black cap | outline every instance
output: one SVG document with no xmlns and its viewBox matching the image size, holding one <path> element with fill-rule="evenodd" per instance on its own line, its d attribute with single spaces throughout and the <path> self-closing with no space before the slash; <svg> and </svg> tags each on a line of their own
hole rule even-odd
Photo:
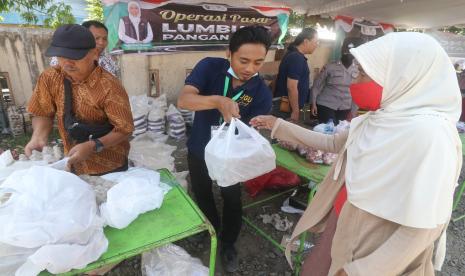
<svg viewBox="0 0 465 276">
<path fill-rule="evenodd" d="M 75 60 L 79 60 L 85 57 L 90 50 L 96 47 L 95 39 L 91 32 L 86 28 L 80 25 L 74 24 L 69 24 L 58 27 L 53 35 L 51 44 L 44 55 L 49 56 L 53 56 L 62 57 Z"/>
</svg>

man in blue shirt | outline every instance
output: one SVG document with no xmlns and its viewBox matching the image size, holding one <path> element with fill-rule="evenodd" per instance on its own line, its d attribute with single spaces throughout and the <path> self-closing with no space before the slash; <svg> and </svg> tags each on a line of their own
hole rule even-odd
<svg viewBox="0 0 465 276">
<path fill-rule="evenodd" d="M 210 140 L 212 126 L 218 126 L 222 120 L 229 122 L 233 117 L 238 118 L 247 123 L 254 117 L 261 114 L 267 114 L 271 111 L 272 99 L 271 92 L 262 79 L 258 76 L 258 72 L 262 66 L 271 43 L 270 35 L 265 28 L 258 26 L 249 26 L 240 29 L 231 36 L 227 56 L 231 61 L 221 58 L 205 58 L 198 63 L 187 78 L 178 101 L 178 108 L 196 111 L 190 137 L 187 143 L 188 151 L 188 163 L 192 188 L 199 207 L 204 213 L 220 235 L 221 247 L 221 255 L 224 269 L 229 272 L 235 272 L 238 268 L 237 252 L 234 247 L 242 224 L 242 213 L 241 188 L 240 184 L 227 187 L 220 187 L 223 204 L 222 224 L 216 208 L 212 188 L 212 181 L 209 176 L 204 157 L 205 147 Z"/>
<path fill-rule="evenodd" d="M 290 118 L 293 121 L 298 121 L 299 117 L 299 111 L 309 99 L 310 72 L 305 54 L 312 54 L 317 47 L 319 43 L 317 31 L 311 28 L 305 28 L 296 38 L 292 44 L 288 48 L 288 50 L 280 64 L 276 84 L 276 96 L 288 96 L 291 111 Z"/>
</svg>

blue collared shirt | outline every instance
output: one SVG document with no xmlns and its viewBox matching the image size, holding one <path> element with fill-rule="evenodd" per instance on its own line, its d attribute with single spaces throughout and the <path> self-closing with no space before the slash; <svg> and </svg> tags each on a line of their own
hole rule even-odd
<svg viewBox="0 0 465 276">
<path fill-rule="evenodd" d="M 221 58 L 213 58 L 210 57 L 200 60 L 186 79 L 185 84 L 194 86 L 200 91 L 199 95 L 223 95 L 225 80 L 225 76 L 230 76 L 227 72 L 230 66 L 229 60 Z M 263 81 L 260 76 L 255 76 L 242 85 L 233 89 L 229 88 L 228 96 L 235 95 L 242 90 L 245 90 L 237 101 L 239 105 L 241 118 L 243 122 L 248 124 L 253 117 L 270 113 L 272 104 L 272 95 L 270 90 Z M 221 113 L 216 109 L 197 111 L 196 110 L 192 130 L 187 143 L 188 150 L 198 158 L 204 159 L 204 149 L 210 139 L 211 131 L 211 126 L 219 125 Z"/>
</svg>

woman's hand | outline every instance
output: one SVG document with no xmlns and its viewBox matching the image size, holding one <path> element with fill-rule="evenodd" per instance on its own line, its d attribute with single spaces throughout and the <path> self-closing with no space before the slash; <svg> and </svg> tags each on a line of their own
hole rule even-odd
<svg viewBox="0 0 465 276">
<path fill-rule="evenodd" d="M 275 121 L 276 123 L 277 118 L 271 115 L 261 115 L 255 117 L 250 120 L 250 125 L 258 129 L 266 129 L 270 130 L 274 127 Z"/>
</svg>

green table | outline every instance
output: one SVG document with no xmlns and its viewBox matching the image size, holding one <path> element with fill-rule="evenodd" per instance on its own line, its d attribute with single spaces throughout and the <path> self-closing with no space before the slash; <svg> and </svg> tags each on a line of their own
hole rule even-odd
<svg viewBox="0 0 465 276">
<path fill-rule="evenodd" d="M 193 235 L 203 231 L 208 231 L 211 237 L 211 241 L 209 270 L 210 276 L 214 275 L 215 266 L 217 241 L 214 229 L 197 206 L 176 181 L 175 177 L 166 168 L 159 171 L 161 177 L 161 181 L 172 186 L 172 188 L 166 196 L 160 209 L 151 211 L 141 215 L 127 227 L 121 230 L 109 227 L 104 228 L 105 235 L 109 241 L 108 250 L 95 262 L 90 264 L 84 269 L 72 271 L 61 275 L 74 275 L 90 271 L 106 265 L 116 263 L 137 255 L 152 249 Z M 44 271 L 41 275 L 50 275 Z"/>
<path fill-rule="evenodd" d="M 281 148 L 278 144 L 272 145 L 276 155 L 276 161 L 277 165 L 285 168 L 306 179 L 319 183 L 324 179 L 329 170 L 330 166 L 310 163 L 304 158 L 300 157 L 297 153 L 288 151 L 288 150 Z"/>
<path fill-rule="evenodd" d="M 282 148 L 275 143 L 272 147 L 276 155 L 276 164 L 289 170 L 308 181 L 310 180 L 316 183 L 320 183 L 329 171 L 330 166 L 310 163 L 304 158 L 300 157 L 296 152 L 291 152 Z M 250 226 L 266 239 L 282 251 L 286 250 L 279 242 L 275 240 L 261 229 L 245 216 L 243 216 L 244 222 Z M 294 260 L 294 275 L 299 275 L 303 252 L 304 242 L 306 239 L 306 234 L 302 234 L 300 240 L 300 246 L 298 251 Z M 260 201 L 244 206 L 243 209 L 252 207 L 290 192 L 296 188 L 293 188 Z M 308 202 L 312 200 L 316 190 L 316 185 L 310 191 Z"/>
</svg>

